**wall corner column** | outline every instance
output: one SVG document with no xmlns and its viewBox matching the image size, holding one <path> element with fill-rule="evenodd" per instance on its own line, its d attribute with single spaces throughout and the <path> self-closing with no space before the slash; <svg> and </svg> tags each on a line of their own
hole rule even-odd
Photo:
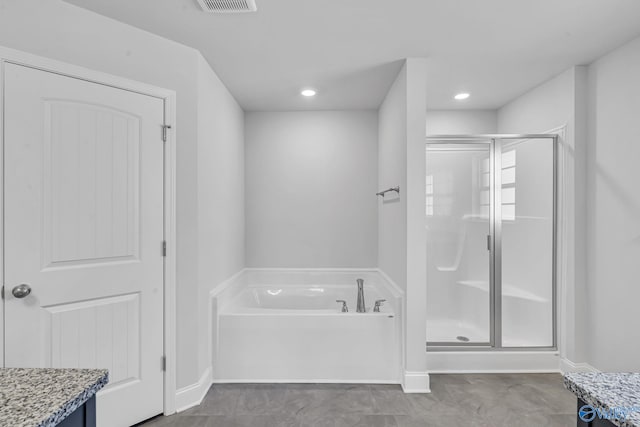
<svg viewBox="0 0 640 427">
<path fill-rule="evenodd" d="M 406 164 L 407 238 L 406 243 L 407 263 L 406 267 L 405 356 L 405 371 L 403 381 L 404 392 L 413 393 L 429 392 L 429 376 L 427 370 L 426 339 L 426 305 L 427 301 L 426 284 L 426 238 L 424 202 L 425 198 L 425 157 L 426 95 L 427 58 L 407 58 L 406 63 L 406 96 L 407 108 L 406 113 L 407 139 Z"/>
</svg>

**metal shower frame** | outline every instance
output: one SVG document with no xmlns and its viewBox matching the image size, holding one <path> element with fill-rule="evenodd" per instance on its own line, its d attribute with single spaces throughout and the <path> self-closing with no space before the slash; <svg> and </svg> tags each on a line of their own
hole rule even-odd
<svg viewBox="0 0 640 427">
<path fill-rule="evenodd" d="M 490 297 L 490 342 L 427 342 L 427 351 L 479 351 L 483 350 L 492 351 L 553 351 L 558 349 L 557 276 L 558 218 L 558 164 L 559 148 L 558 144 L 559 134 L 485 134 L 473 135 L 430 135 L 426 137 L 425 150 L 428 145 L 449 144 L 490 144 L 490 213 L 489 217 L 490 255 L 490 282 L 489 287 Z M 502 205 L 501 191 L 495 191 L 502 188 L 502 175 L 494 171 L 501 170 L 501 159 L 503 140 L 526 140 L 528 139 L 552 139 L 553 149 L 553 174 L 552 253 L 552 346 L 503 347 L 502 342 L 502 211 L 496 208 Z"/>
</svg>

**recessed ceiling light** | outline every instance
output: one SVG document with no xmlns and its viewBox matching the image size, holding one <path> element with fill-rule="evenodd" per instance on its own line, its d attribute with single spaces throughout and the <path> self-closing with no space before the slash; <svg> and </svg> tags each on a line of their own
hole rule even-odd
<svg viewBox="0 0 640 427">
<path fill-rule="evenodd" d="M 301 95 L 307 97 L 312 97 L 316 95 L 316 90 L 312 89 L 305 89 L 301 91 Z"/>
<path fill-rule="evenodd" d="M 468 98 L 469 98 L 470 94 L 468 93 L 460 93 L 458 94 L 457 94 L 453 97 L 457 100 L 464 100 Z"/>
</svg>

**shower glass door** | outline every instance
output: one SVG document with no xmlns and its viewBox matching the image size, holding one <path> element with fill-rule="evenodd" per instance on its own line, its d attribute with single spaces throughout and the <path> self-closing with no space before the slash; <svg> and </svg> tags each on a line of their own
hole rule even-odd
<svg viewBox="0 0 640 427">
<path fill-rule="evenodd" d="M 492 186 L 490 154 L 491 150 L 491 139 L 461 141 L 432 141 L 427 145 L 426 158 L 426 206 L 428 295 L 427 308 L 427 340 L 429 344 L 453 346 L 487 346 L 492 344 L 493 319 L 491 315 L 493 299 L 490 275 L 490 253 L 487 240 L 491 232 L 491 210 Z"/>
<path fill-rule="evenodd" d="M 498 349 L 550 349 L 556 347 L 555 261 L 556 257 L 556 186 L 557 168 L 555 135 L 490 135 L 486 136 L 448 136 L 427 138 L 426 158 L 427 300 L 427 345 L 434 350 L 455 347 Z"/>
<path fill-rule="evenodd" d="M 554 331 L 554 301 L 555 288 L 554 271 L 555 247 L 554 243 L 555 229 L 555 160 L 554 138 L 516 138 L 502 138 L 496 141 L 496 151 L 499 155 L 496 165 L 502 173 L 497 174 L 496 185 L 501 189 L 496 218 L 496 241 L 501 243 L 496 249 L 497 269 L 496 277 L 498 311 L 501 316 L 500 331 L 496 336 L 496 346 L 514 348 L 553 347 L 555 342 Z"/>
</svg>

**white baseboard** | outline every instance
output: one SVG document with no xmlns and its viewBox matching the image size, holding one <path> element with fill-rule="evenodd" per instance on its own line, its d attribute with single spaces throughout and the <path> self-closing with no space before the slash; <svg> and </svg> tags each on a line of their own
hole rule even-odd
<svg viewBox="0 0 640 427">
<path fill-rule="evenodd" d="M 587 363 L 579 363 L 573 362 L 565 358 L 561 358 L 560 363 L 560 370 L 563 374 L 565 373 L 578 372 L 599 372 L 599 370 L 592 366 Z"/>
<path fill-rule="evenodd" d="M 214 379 L 212 384 L 253 384 L 258 383 L 263 384 L 286 384 L 290 383 L 301 384 L 398 384 L 398 380 L 380 379 L 381 380 L 371 379 L 364 380 L 358 379 L 298 379 L 300 378 L 292 379 L 257 379 L 253 378 L 247 379 L 222 379 Z"/>
<path fill-rule="evenodd" d="M 212 373 L 211 368 L 207 368 L 197 383 L 181 388 L 176 391 L 176 411 L 181 412 L 190 408 L 198 405 L 201 403 L 212 384 Z"/>
<path fill-rule="evenodd" d="M 484 351 L 459 351 L 455 352 L 443 351 L 432 351 L 427 353 L 427 365 L 431 374 L 476 373 L 546 373 L 559 372 L 560 358 L 557 352 L 531 351 L 502 351 L 496 352 Z"/>
<path fill-rule="evenodd" d="M 405 393 L 431 393 L 430 384 L 429 373 L 425 372 L 405 371 L 403 377 L 402 388 Z"/>
</svg>

